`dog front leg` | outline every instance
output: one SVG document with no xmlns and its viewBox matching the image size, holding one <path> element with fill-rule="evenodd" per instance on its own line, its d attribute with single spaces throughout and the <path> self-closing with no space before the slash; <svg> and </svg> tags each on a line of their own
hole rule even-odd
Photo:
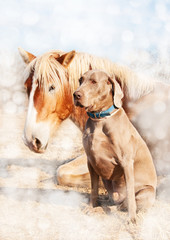
<svg viewBox="0 0 170 240">
<path fill-rule="evenodd" d="M 126 183 L 127 195 L 128 211 L 130 220 L 134 223 L 136 222 L 136 202 L 135 198 L 134 175 L 134 161 L 132 160 L 127 162 L 126 166 L 124 166 L 124 171 Z"/>
<path fill-rule="evenodd" d="M 99 178 L 99 177 L 94 170 L 89 161 L 88 162 L 88 166 L 90 174 L 91 180 L 91 190 L 90 205 L 93 207 L 97 207 L 98 203 L 97 205 L 98 192 Z"/>
</svg>

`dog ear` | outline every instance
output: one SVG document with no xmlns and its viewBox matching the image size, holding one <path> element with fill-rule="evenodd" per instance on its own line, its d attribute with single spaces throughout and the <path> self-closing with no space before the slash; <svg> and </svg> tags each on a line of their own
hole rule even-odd
<svg viewBox="0 0 170 240">
<path fill-rule="evenodd" d="M 89 70 L 93 70 L 92 67 L 91 62 L 89 65 Z"/>
<path fill-rule="evenodd" d="M 116 80 L 114 76 L 111 78 L 110 76 L 108 79 L 109 83 L 113 84 L 112 85 L 113 93 L 113 100 L 114 104 L 117 108 L 121 108 L 122 104 L 122 99 L 124 95 L 122 90 L 119 84 Z"/>
</svg>

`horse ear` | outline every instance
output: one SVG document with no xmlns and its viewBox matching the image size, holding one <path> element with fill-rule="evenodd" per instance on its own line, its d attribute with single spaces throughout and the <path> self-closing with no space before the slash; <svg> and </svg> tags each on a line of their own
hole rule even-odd
<svg viewBox="0 0 170 240">
<path fill-rule="evenodd" d="M 60 61 L 60 64 L 64 66 L 66 68 L 67 68 L 75 56 L 76 52 L 74 50 L 72 51 L 67 53 L 63 55 L 58 58 L 56 58 L 59 63 Z"/>
<path fill-rule="evenodd" d="M 36 58 L 37 57 L 32 54 L 24 50 L 23 48 L 19 47 L 18 50 L 23 60 L 26 64 L 29 64 L 32 60 Z"/>
<path fill-rule="evenodd" d="M 121 108 L 122 104 L 122 99 L 124 95 L 122 90 L 119 84 L 116 80 L 115 77 L 111 78 L 109 76 L 108 81 L 108 83 L 111 83 L 113 88 L 113 96 L 114 104 L 117 108 Z"/>
</svg>

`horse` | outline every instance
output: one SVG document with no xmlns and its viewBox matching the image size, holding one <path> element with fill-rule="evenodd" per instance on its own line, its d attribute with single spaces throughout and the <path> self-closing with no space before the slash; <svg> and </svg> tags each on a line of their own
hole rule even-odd
<svg viewBox="0 0 170 240">
<path fill-rule="evenodd" d="M 169 138 L 170 134 L 170 122 L 167 120 L 170 116 L 170 86 L 162 82 L 157 82 L 136 73 L 127 67 L 114 63 L 107 59 L 94 56 L 87 53 L 81 53 L 73 51 L 67 52 L 56 50 L 50 51 L 39 56 L 34 55 L 19 47 L 19 52 L 26 65 L 24 73 L 24 84 L 26 88 L 29 101 L 27 114 L 24 129 L 24 142 L 33 152 L 42 153 L 46 150 L 49 141 L 59 127 L 62 122 L 69 117 L 83 132 L 88 117 L 84 109 L 73 105 L 73 93 L 79 85 L 78 81 L 82 74 L 91 69 L 98 69 L 103 70 L 111 76 L 114 76 L 121 88 L 124 94 L 123 103 L 123 107 L 129 118 L 145 141 L 150 149 L 158 175 L 162 175 L 169 174 L 170 170 L 169 160 L 170 158 L 170 143 Z M 85 154 L 59 167 L 57 171 L 57 180 L 60 185 L 90 187 L 90 179 L 87 164 L 87 160 Z"/>
</svg>

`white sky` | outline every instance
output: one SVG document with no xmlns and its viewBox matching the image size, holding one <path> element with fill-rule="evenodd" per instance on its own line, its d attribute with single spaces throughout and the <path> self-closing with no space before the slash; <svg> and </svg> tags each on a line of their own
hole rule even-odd
<svg viewBox="0 0 170 240">
<path fill-rule="evenodd" d="M 159 52 L 163 55 L 166 55 L 168 46 L 170 42 L 170 0 L 61 0 L 0 0 L 0 50 L 9 49 L 13 52 L 17 51 L 17 47 L 20 46 L 27 50 L 36 54 L 40 54 L 51 49 L 61 49 L 66 51 L 74 49 L 80 51 L 91 53 L 101 56 L 108 57 L 114 61 L 127 61 L 127 56 L 138 50 L 148 50 L 155 54 Z"/>
</svg>

